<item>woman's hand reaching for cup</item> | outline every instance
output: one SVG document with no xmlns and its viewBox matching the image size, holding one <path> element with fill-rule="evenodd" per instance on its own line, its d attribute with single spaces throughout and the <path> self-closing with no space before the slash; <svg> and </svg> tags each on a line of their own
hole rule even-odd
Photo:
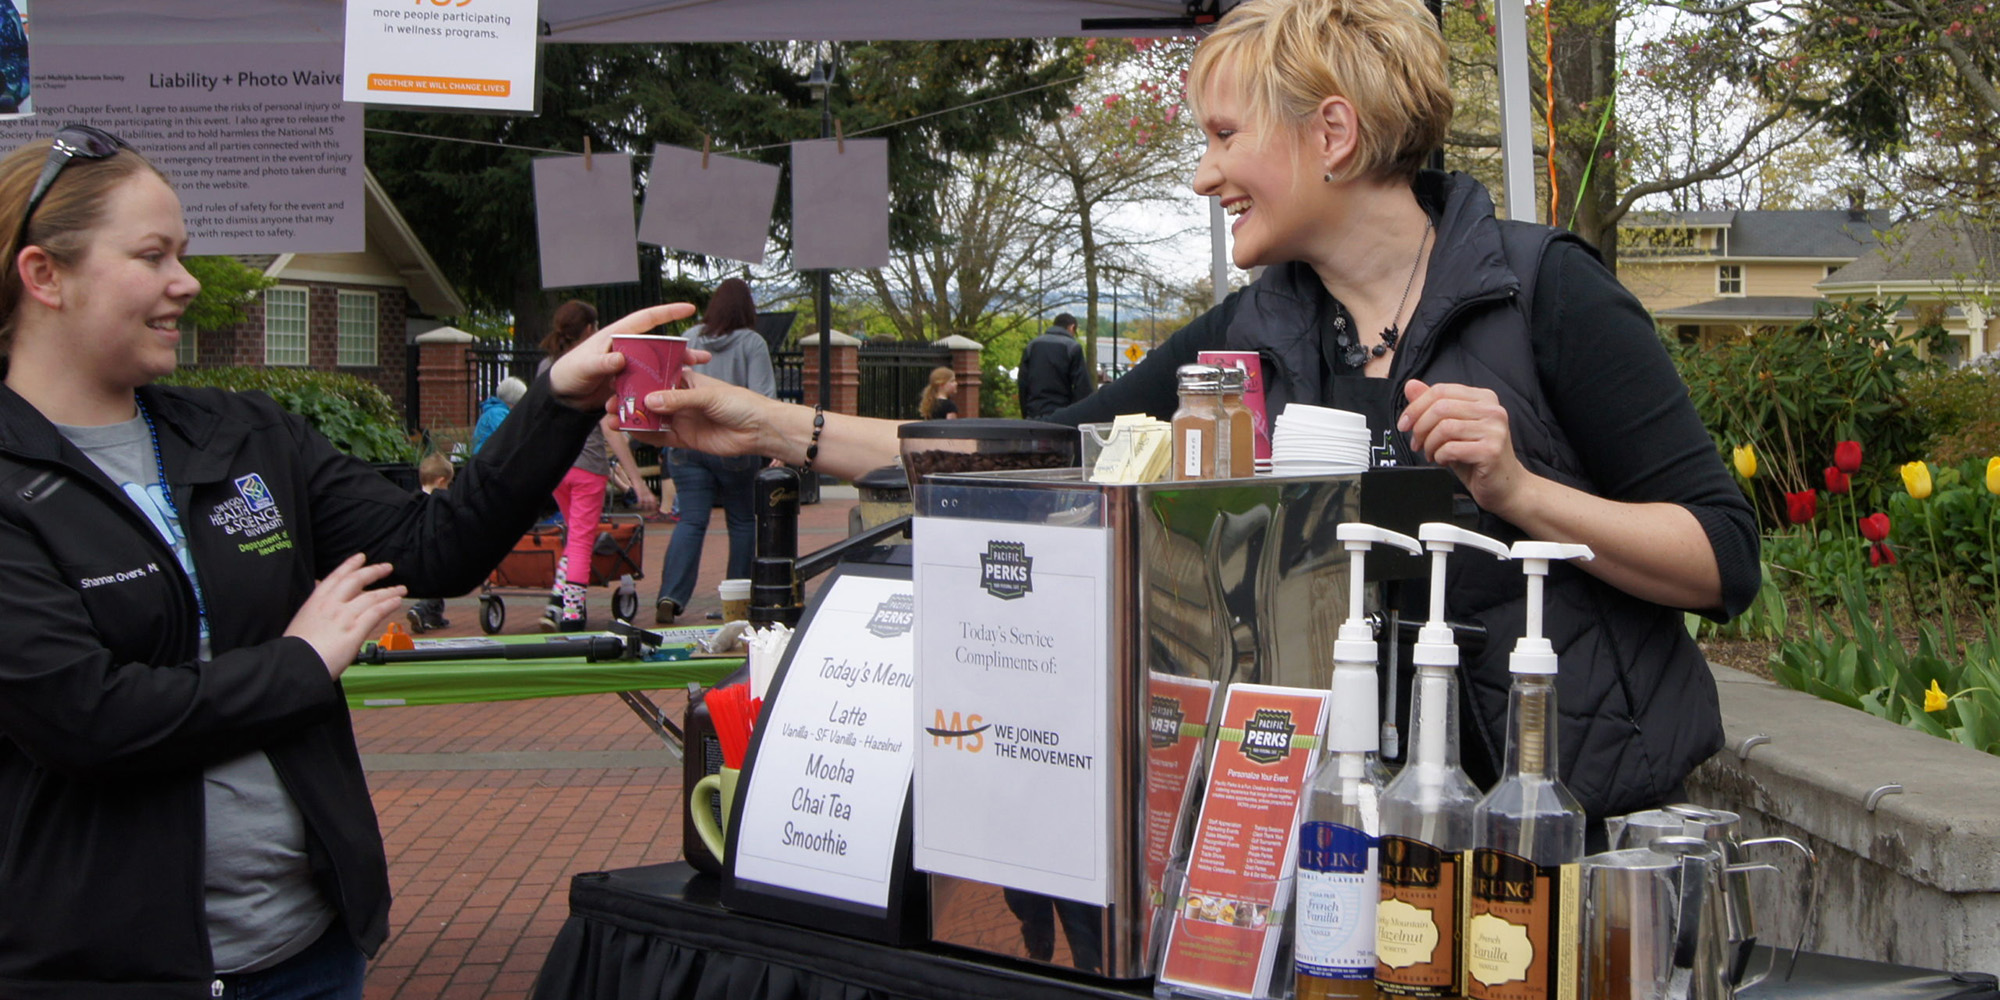
<svg viewBox="0 0 2000 1000">
<path fill-rule="evenodd" d="M 321 580 L 285 629 L 284 635 L 305 639 L 318 653 L 335 680 L 354 662 L 363 643 L 374 637 L 382 623 L 399 609 L 407 590 L 401 586 L 372 590 L 368 588 L 389 575 L 393 567 L 388 563 L 365 564 L 364 555 L 356 552 Z"/>
<path fill-rule="evenodd" d="M 1432 462 L 1451 470 L 1481 507 L 1507 518 L 1509 503 L 1530 475 L 1513 451 L 1508 413 L 1493 391 L 1454 383 L 1427 384 L 1412 378 L 1403 388 L 1409 404 L 1397 422 L 1398 430 L 1407 433 L 1411 446 Z"/>
<path fill-rule="evenodd" d="M 609 350 L 613 336 L 644 334 L 663 324 L 688 318 L 696 314 L 696 307 L 687 303 L 671 303 L 637 310 L 601 329 L 559 357 L 549 370 L 551 388 L 558 399 L 575 408 L 585 410 L 602 410 L 611 396 L 615 376 L 623 369 L 624 357 Z"/>
</svg>

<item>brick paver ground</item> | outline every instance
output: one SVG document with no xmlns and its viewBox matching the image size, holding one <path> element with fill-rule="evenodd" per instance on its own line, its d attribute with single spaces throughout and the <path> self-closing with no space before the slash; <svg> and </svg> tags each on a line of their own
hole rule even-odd
<svg viewBox="0 0 2000 1000">
<path fill-rule="evenodd" d="M 373 709 L 356 712 L 355 727 L 387 845 L 394 898 L 390 938 L 367 973 L 367 1000 L 431 1000 L 435 998 L 524 998 L 567 912 L 568 877 L 577 872 L 671 861 L 680 858 L 681 777 L 652 733 L 617 697 L 609 694 L 488 704 Z M 821 503 L 802 508 L 800 549 L 809 552 L 846 535 L 852 491 L 829 488 Z M 705 543 L 699 585 L 683 620 L 696 622 L 720 605 L 714 590 L 726 561 L 728 535 L 717 510 Z M 640 623 L 650 623 L 659 570 L 673 524 L 648 523 Z M 476 600 L 468 596 L 447 602 L 452 627 L 433 635 L 478 635 Z M 533 599 L 510 597 L 507 633 L 533 632 L 540 609 Z M 609 588 L 592 588 L 592 621 L 609 620 Z M 652 692 L 661 708 L 677 716 L 686 702 L 682 692 Z"/>
</svg>

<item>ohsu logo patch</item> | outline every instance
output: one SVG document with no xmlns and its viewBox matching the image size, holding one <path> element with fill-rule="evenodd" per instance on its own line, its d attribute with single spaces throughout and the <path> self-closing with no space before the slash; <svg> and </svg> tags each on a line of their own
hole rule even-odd
<svg viewBox="0 0 2000 1000">
<path fill-rule="evenodd" d="M 1006 600 L 1021 598 L 1032 591 L 1031 557 L 1026 554 L 1023 542 L 989 541 L 987 551 L 980 556 L 981 569 L 980 586 L 994 597 Z"/>
<path fill-rule="evenodd" d="M 260 474 L 252 473 L 232 480 L 238 492 L 251 512 L 262 511 L 275 506 L 275 501 Z"/>
<path fill-rule="evenodd" d="M 878 605 L 866 627 L 868 632 L 880 638 L 891 638 L 908 633 L 913 625 L 914 599 L 912 594 L 893 594 L 885 601 Z"/>
<path fill-rule="evenodd" d="M 1289 756 L 1295 728 L 1291 712 L 1277 709 L 1258 709 L 1244 725 L 1240 752 L 1248 759 L 1259 764 L 1273 764 Z"/>
</svg>

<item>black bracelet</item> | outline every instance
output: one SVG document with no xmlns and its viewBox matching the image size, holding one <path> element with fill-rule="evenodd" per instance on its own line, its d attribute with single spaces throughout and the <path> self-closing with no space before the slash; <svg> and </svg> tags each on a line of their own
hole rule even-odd
<svg viewBox="0 0 2000 1000">
<path fill-rule="evenodd" d="M 805 451 L 805 458 L 800 470 L 801 477 L 810 473 L 817 456 L 819 448 L 819 441 L 825 422 L 825 414 L 823 406 L 815 406 L 812 434 L 808 446 Z"/>
</svg>

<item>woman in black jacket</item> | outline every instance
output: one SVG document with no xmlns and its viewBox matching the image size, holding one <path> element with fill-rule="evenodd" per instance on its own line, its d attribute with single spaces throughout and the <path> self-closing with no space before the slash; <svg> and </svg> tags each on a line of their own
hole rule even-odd
<svg viewBox="0 0 2000 1000">
<path fill-rule="evenodd" d="M 1545 633 L 1557 650 L 1562 778 L 1598 818 L 1677 800 L 1685 774 L 1722 745 L 1714 680 L 1683 624 L 1683 610 L 1725 619 L 1744 609 L 1758 587 L 1757 535 L 1750 509 L 1706 434 L 1646 312 L 1572 233 L 1497 218 L 1487 192 L 1469 177 L 1420 169 L 1445 136 L 1452 112 L 1445 45 L 1434 20 L 1418 0 L 1249 0 L 1234 7 L 1196 50 L 1186 88 L 1207 142 L 1193 184 L 1232 217 L 1232 256 L 1238 268 L 1266 267 L 1263 276 L 1174 335 L 1123 378 L 1045 419 L 1072 424 L 1143 412 L 1167 418 L 1175 407 L 1174 368 L 1206 349 L 1258 352 L 1270 412 L 1293 400 L 1365 413 L 1382 460 L 1448 467 L 1479 510 L 1478 531 L 1509 541 L 1528 538 L 1589 544 L 1596 559 L 1551 570 Z M 893 426 L 765 403 L 707 385 L 655 396 L 677 439 L 713 451 L 741 439 L 743 448 L 796 463 L 816 441 L 820 469 L 852 475 L 895 459 Z M 1448 613 L 1487 629 L 1485 653 L 1466 666 L 1467 770 L 1491 782 L 1505 746 L 1508 652 L 1525 628 L 1520 570 L 1476 556 L 1452 562 Z"/>
<path fill-rule="evenodd" d="M 260 394 L 150 386 L 174 368 L 179 318 L 201 286 L 180 263 L 187 241 L 177 197 L 154 166 L 107 132 L 71 125 L 0 160 L 0 209 L 9 266 L 0 275 L 0 578 L 6 585 L 0 653 L 0 997 L 218 997 L 248 986 L 270 996 L 360 997 L 363 961 L 386 937 L 388 887 L 383 849 L 338 678 L 406 594 L 427 597 L 465 592 L 510 548 L 598 419 L 619 359 L 605 351 L 610 329 L 541 378 L 452 488 L 426 496 L 402 491 Z M 674 305 L 643 311 L 613 329 L 635 333 L 693 310 Z"/>
</svg>

